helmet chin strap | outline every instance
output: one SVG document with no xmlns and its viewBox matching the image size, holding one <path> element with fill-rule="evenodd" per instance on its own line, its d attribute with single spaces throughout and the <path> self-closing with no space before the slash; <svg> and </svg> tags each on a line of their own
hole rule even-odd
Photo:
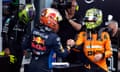
<svg viewBox="0 0 120 72">
<path fill-rule="evenodd" d="M 87 31 L 87 37 L 88 35 L 87 40 L 92 40 L 92 31 Z"/>
<path fill-rule="evenodd" d="M 86 30 L 88 38 L 87 36 L 87 40 L 92 40 L 92 34 L 97 34 L 97 40 L 98 40 L 102 41 L 101 37 L 101 33 L 107 30 L 105 29 L 107 28 L 98 29 L 94 28 L 96 29 L 88 29 Z"/>
</svg>

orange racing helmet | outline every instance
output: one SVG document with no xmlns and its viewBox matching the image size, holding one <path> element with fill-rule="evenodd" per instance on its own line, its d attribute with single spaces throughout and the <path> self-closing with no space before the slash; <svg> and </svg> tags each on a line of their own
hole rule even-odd
<svg viewBox="0 0 120 72">
<path fill-rule="evenodd" d="M 40 19 L 40 23 L 41 23 L 50 28 L 55 32 L 57 32 L 59 28 L 58 22 L 62 20 L 62 16 L 60 15 L 59 11 L 53 8 L 46 8 L 41 11 Z"/>
</svg>

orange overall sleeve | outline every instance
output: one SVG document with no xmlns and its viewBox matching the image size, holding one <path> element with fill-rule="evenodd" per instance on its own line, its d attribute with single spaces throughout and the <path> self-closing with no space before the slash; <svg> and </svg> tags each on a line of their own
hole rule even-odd
<svg viewBox="0 0 120 72">
<path fill-rule="evenodd" d="M 108 33 L 107 32 L 103 32 L 102 36 L 103 35 L 102 37 L 105 37 L 101 39 L 105 39 L 105 42 L 104 40 L 105 43 L 104 42 L 105 45 L 105 58 L 107 58 L 111 56 L 112 56 L 112 52 L 111 41 Z"/>
<path fill-rule="evenodd" d="M 76 46 L 78 46 L 82 44 L 85 38 L 84 39 L 85 35 L 84 37 L 85 33 L 86 32 L 80 32 L 77 37 L 76 44 Z"/>
</svg>

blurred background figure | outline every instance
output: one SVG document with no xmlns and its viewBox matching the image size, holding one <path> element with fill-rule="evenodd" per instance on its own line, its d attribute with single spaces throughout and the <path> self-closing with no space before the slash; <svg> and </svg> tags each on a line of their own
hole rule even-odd
<svg viewBox="0 0 120 72">
<path fill-rule="evenodd" d="M 66 44 L 66 41 L 69 39 L 75 39 L 76 35 L 80 30 L 82 26 L 80 20 L 81 22 L 80 17 L 80 16 L 81 15 L 77 14 L 78 8 L 77 1 L 75 0 L 55 0 L 52 5 L 52 7 L 58 9 L 61 14 L 63 18 L 63 20 L 59 23 L 60 27 L 60 28 L 57 34 L 60 36 L 62 44 L 65 48 Z M 76 56 L 78 55 L 76 55 L 77 53 L 72 50 L 71 51 L 70 55 L 63 59 L 63 61 L 67 61 L 71 63 L 75 63 L 79 61 L 77 58 L 80 58 Z"/>
<path fill-rule="evenodd" d="M 113 56 L 110 58 L 108 58 L 109 63 L 108 61 L 109 66 L 109 70 L 113 72 L 117 72 L 118 69 L 120 69 L 118 65 L 119 64 L 120 65 L 119 59 L 120 57 L 119 55 L 120 51 L 119 53 L 120 45 L 120 29 L 118 27 L 118 22 L 114 20 L 110 20 L 110 22 L 109 20 L 107 24 L 109 25 L 107 25 L 109 34 L 110 34 L 110 37 L 113 50 Z"/>
<path fill-rule="evenodd" d="M 28 4 L 24 5 L 22 9 L 20 11 L 19 8 L 19 0 L 9 0 L 9 3 L 8 0 L 4 0 L 6 1 L 3 0 L 3 16 L 4 16 L 2 30 L 3 46 L 3 50 L 4 50 L 6 55 L 12 54 L 13 55 L 16 57 L 16 62 L 10 65 L 11 69 L 10 67 L 11 71 L 9 72 L 20 72 L 21 63 L 23 54 L 23 49 L 22 51 L 21 45 L 23 38 L 23 37 L 27 32 L 26 33 L 27 27 L 29 24 L 30 26 L 30 22 L 34 19 L 35 13 L 35 9 L 33 4 Z M 7 3 L 4 3 L 5 2 L 7 1 Z"/>
</svg>

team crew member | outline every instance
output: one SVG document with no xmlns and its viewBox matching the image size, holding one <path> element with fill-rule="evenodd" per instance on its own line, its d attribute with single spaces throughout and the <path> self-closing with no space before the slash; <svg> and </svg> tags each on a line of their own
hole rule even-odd
<svg viewBox="0 0 120 72">
<path fill-rule="evenodd" d="M 23 37 L 26 33 L 26 30 L 29 23 L 30 25 L 30 23 L 33 19 L 35 15 L 35 9 L 33 4 L 26 4 L 22 9 L 18 11 L 19 10 L 15 10 L 18 12 L 13 13 L 8 17 L 6 19 L 3 25 L 2 31 L 3 43 L 3 48 L 5 52 L 5 54 L 9 55 L 10 54 L 14 55 L 17 59 L 16 58 L 16 62 L 12 65 L 10 69 L 13 70 L 10 72 L 20 72 L 20 70 L 23 54 L 23 49 L 21 48 Z M 19 4 L 18 2 L 17 4 Z"/>
<path fill-rule="evenodd" d="M 61 40 L 61 42 L 64 48 L 66 45 L 66 41 L 69 39 L 75 39 L 75 38 L 82 26 L 80 22 L 80 20 L 81 22 L 80 17 L 77 13 L 77 9 L 76 8 L 78 7 L 77 2 L 76 0 L 66 0 L 66 5 L 64 7 L 67 9 L 62 10 L 62 12 L 61 11 L 61 9 L 57 9 L 61 12 L 62 16 L 63 15 L 63 20 L 59 23 L 60 27 L 60 29 L 57 34 L 60 36 Z M 77 55 L 79 54 L 72 50 L 71 51 L 71 52 L 66 58 L 63 58 L 63 61 L 67 62 L 66 61 L 73 64 L 75 63 L 75 64 L 79 62 L 79 57 Z M 64 13 L 66 14 L 62 14 L 62 13 Z"/>
<path fill-rule="evenodd" d="M 108 22 L 108 24 L 107 28 L 108 28 L 112 31 L 108 32 L 110 33 L 111 42 L 113 50 L 113 56 L 110 58 L 108 58 L 109 62 L 108 63 L 110 71 L 115 72 L 117 71 L 119 66 L 118 65 L 119 61 L 118 63 L 119 59 L 118 59 L 120 56 L 118 56 L 118 55 L 120 48 L 120 37 L 119 39 L 120 35 L 120 28 L 118 28 L 118 22 L 114 20 L 112 20 Z"/>
</svg>

